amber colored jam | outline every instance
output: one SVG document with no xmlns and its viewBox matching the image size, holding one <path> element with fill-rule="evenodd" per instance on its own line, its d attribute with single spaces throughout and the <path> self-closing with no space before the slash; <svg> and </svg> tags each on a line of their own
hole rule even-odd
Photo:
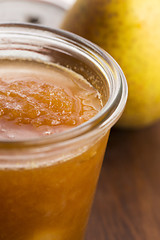
<svg viewBox="0 0 160 240">
<path fill-rule="evenodd" d="M 100 97 L 97 91 L 81 76 L 70 70 L 68 70 L 57 65 L 48 65 L 29 62 L 14 62 L 5 61 L 0 64 L 0 139 L 15 139 L 28 138 L 52 134 L 58 132 L 74 127 L 92 118 L 102 107 Z"/>
<path fill-rule="evenodd" d="M 3 158 L 5 154 L 4 149 L 0 149 L 0 240 L 83 240 L 84 234 L 102 162 L 109 133 L 92 141 L 92 139 L 82 141 L 77 145 L 72 142 L 72 151 L 69 158 L 66 159 L 66 152 L 71 150 L 62 146 L 59 151 L 63 159 L 60 161 L 56 160 L 55 152 L 51 150 L 49 156 L 42 152 L 43 164 L 38 164 L 39 159 L 35 155 L 30 160 L 30 152 L 25 152 L 25 159 L 31 161 L 31 165 L 26 167 L 24 161 L 22 167 L 18 164 L 12 164 L 4 167 L 4 162 L 7 156 L 11 158 L 11 154 L 20 161 L 19 156 L 21 149 L 10 153 L 10 149 L 6 150 L 6 156 Z M 75 127 L 83 123 L 93 117 L 102 107 L 100 95 L 83 77 L 71 71 L 56 65 L 46 65 L 42 63 L 35 63 L 27 61 L 4 61 L 0 63 L 0 140 L 9 141 L 30 139 L 49 135 Z"/>
</svg>

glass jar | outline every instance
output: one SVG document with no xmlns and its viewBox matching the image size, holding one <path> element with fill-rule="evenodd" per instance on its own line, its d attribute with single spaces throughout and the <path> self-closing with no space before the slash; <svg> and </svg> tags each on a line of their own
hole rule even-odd
<svg viewBox="0 0 160 240">
<path fill-rule="evenodd" d="M 111 56 L 95 45 L 84 39 L 69 32 L 30 25 L 16 24 L 2 24 L 0 27 L 0 60 L 6 59 L 19 60 L 28 60 L 50 64 L 55 63 L 71 69 L 81 75 L 98 90 L 102 97 L 104 107 L 96 116 L 79 126 L 61 133 L 35 139 L 23 141 L 0 141 L 0 204 L 1 208 L 0 215 L 0 239 L 7 240 L 80 240 L 84 239 L 84 235 L 103 159 L 110 130 L 119 118 L 123 111 L 127 100 L 127 84 L 123 72 Z"/>
</svg>

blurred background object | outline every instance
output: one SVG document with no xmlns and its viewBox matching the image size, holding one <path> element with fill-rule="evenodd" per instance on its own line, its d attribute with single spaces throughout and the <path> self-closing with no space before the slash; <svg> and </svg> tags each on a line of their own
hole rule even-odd
<svg viewBox="0 0 160 240">
<path fill-rule="evenodd" d="M 125 74 L 128 84 L 129 92 L 127 104 L 124 112 L 118 123 L 119 127 L 136 129 L 148 126 L 160 120 L 160 75 L 159 71 L 160 63 L 160 57 L 159 59 L 160 50 L 160 0 L 127 0 L 123 1 L 117 0 L 77 0 L 66 16 L 61 27 L 66 30 L 77 34 L 95 43 L 105 50 L 118 62 Z"/>
<path fill-rule="evenodd" d="M 50 27 L 58 28 L 62 20 L 67 9 L 69 9 L 72 4 L 73 4 L 74 0 L 21 0 L 0 0 L 0 21 L 1 23 L 8 22 L 13 22 L 30 23 L 44 25 Z"/>
</svg>

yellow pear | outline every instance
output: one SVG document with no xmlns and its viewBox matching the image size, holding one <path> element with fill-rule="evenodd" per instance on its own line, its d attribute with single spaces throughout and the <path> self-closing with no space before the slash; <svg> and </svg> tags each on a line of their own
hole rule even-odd
<svg viewBox="0 0 160 240">
<path fill-rule="evenodd" d="M 129 95 L 127 105 L 124 113 L 118 123 L 119 126 L 124 127 L 136 128 L 148 125 L 157 120 L 160 119 L 160 0 L 81 0 L 77 0 L 72 9 L 67 14 L 62 25 L 63 29 L 73 32 L 86 38 L 99 45 L 112 55 L 121 66 L 127 78 L 129 89 Z"/>
</svg>

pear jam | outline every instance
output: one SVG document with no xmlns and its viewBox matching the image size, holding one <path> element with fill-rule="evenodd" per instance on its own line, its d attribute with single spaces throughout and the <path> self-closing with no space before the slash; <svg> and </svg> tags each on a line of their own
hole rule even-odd
<svg viewBox="0 0 160 240">
<path fill-rule="evenodd" d="M 91 137 L 90 141 L 83 139 L 78 145 L 74 140 L 68 147 L 47 148 L 42 153 L 41 146 L 31 156 L 34 146 L 29 149 L 22 149 L 21 142 L 26 140 L 31 141 L 41 139 L 45 136 L 66 132 L 70 129 L 84 123 L 96 115 L 103 108 L 100 94 L 83 77 L 72 71 L 55 64 L 51 65 L 37 62 L 12 60 L 4 60 L 0 62 L 0 142 L 16 143 L 16 150 L 8 146 L 4 151 L 2 143 L 0 146 L 0 240 L 83 240 L 86 226 L 105 150 L 108 134 L 104 134 L 95 141 Z"/>
<path fill-rule="evenodd" d="M 11 62 L 7 61 L 0 64 L 0 139 L 18 140 L 23 138 L 28 139 L 48 135 L 66 130 L 81 124 L 94 116 L 102 107 L 102 105 L 99 93 L 81 76 L 70 70 L 68 70 L 57 65 L 48 65 L 29 62 Z"/>
</svg>

